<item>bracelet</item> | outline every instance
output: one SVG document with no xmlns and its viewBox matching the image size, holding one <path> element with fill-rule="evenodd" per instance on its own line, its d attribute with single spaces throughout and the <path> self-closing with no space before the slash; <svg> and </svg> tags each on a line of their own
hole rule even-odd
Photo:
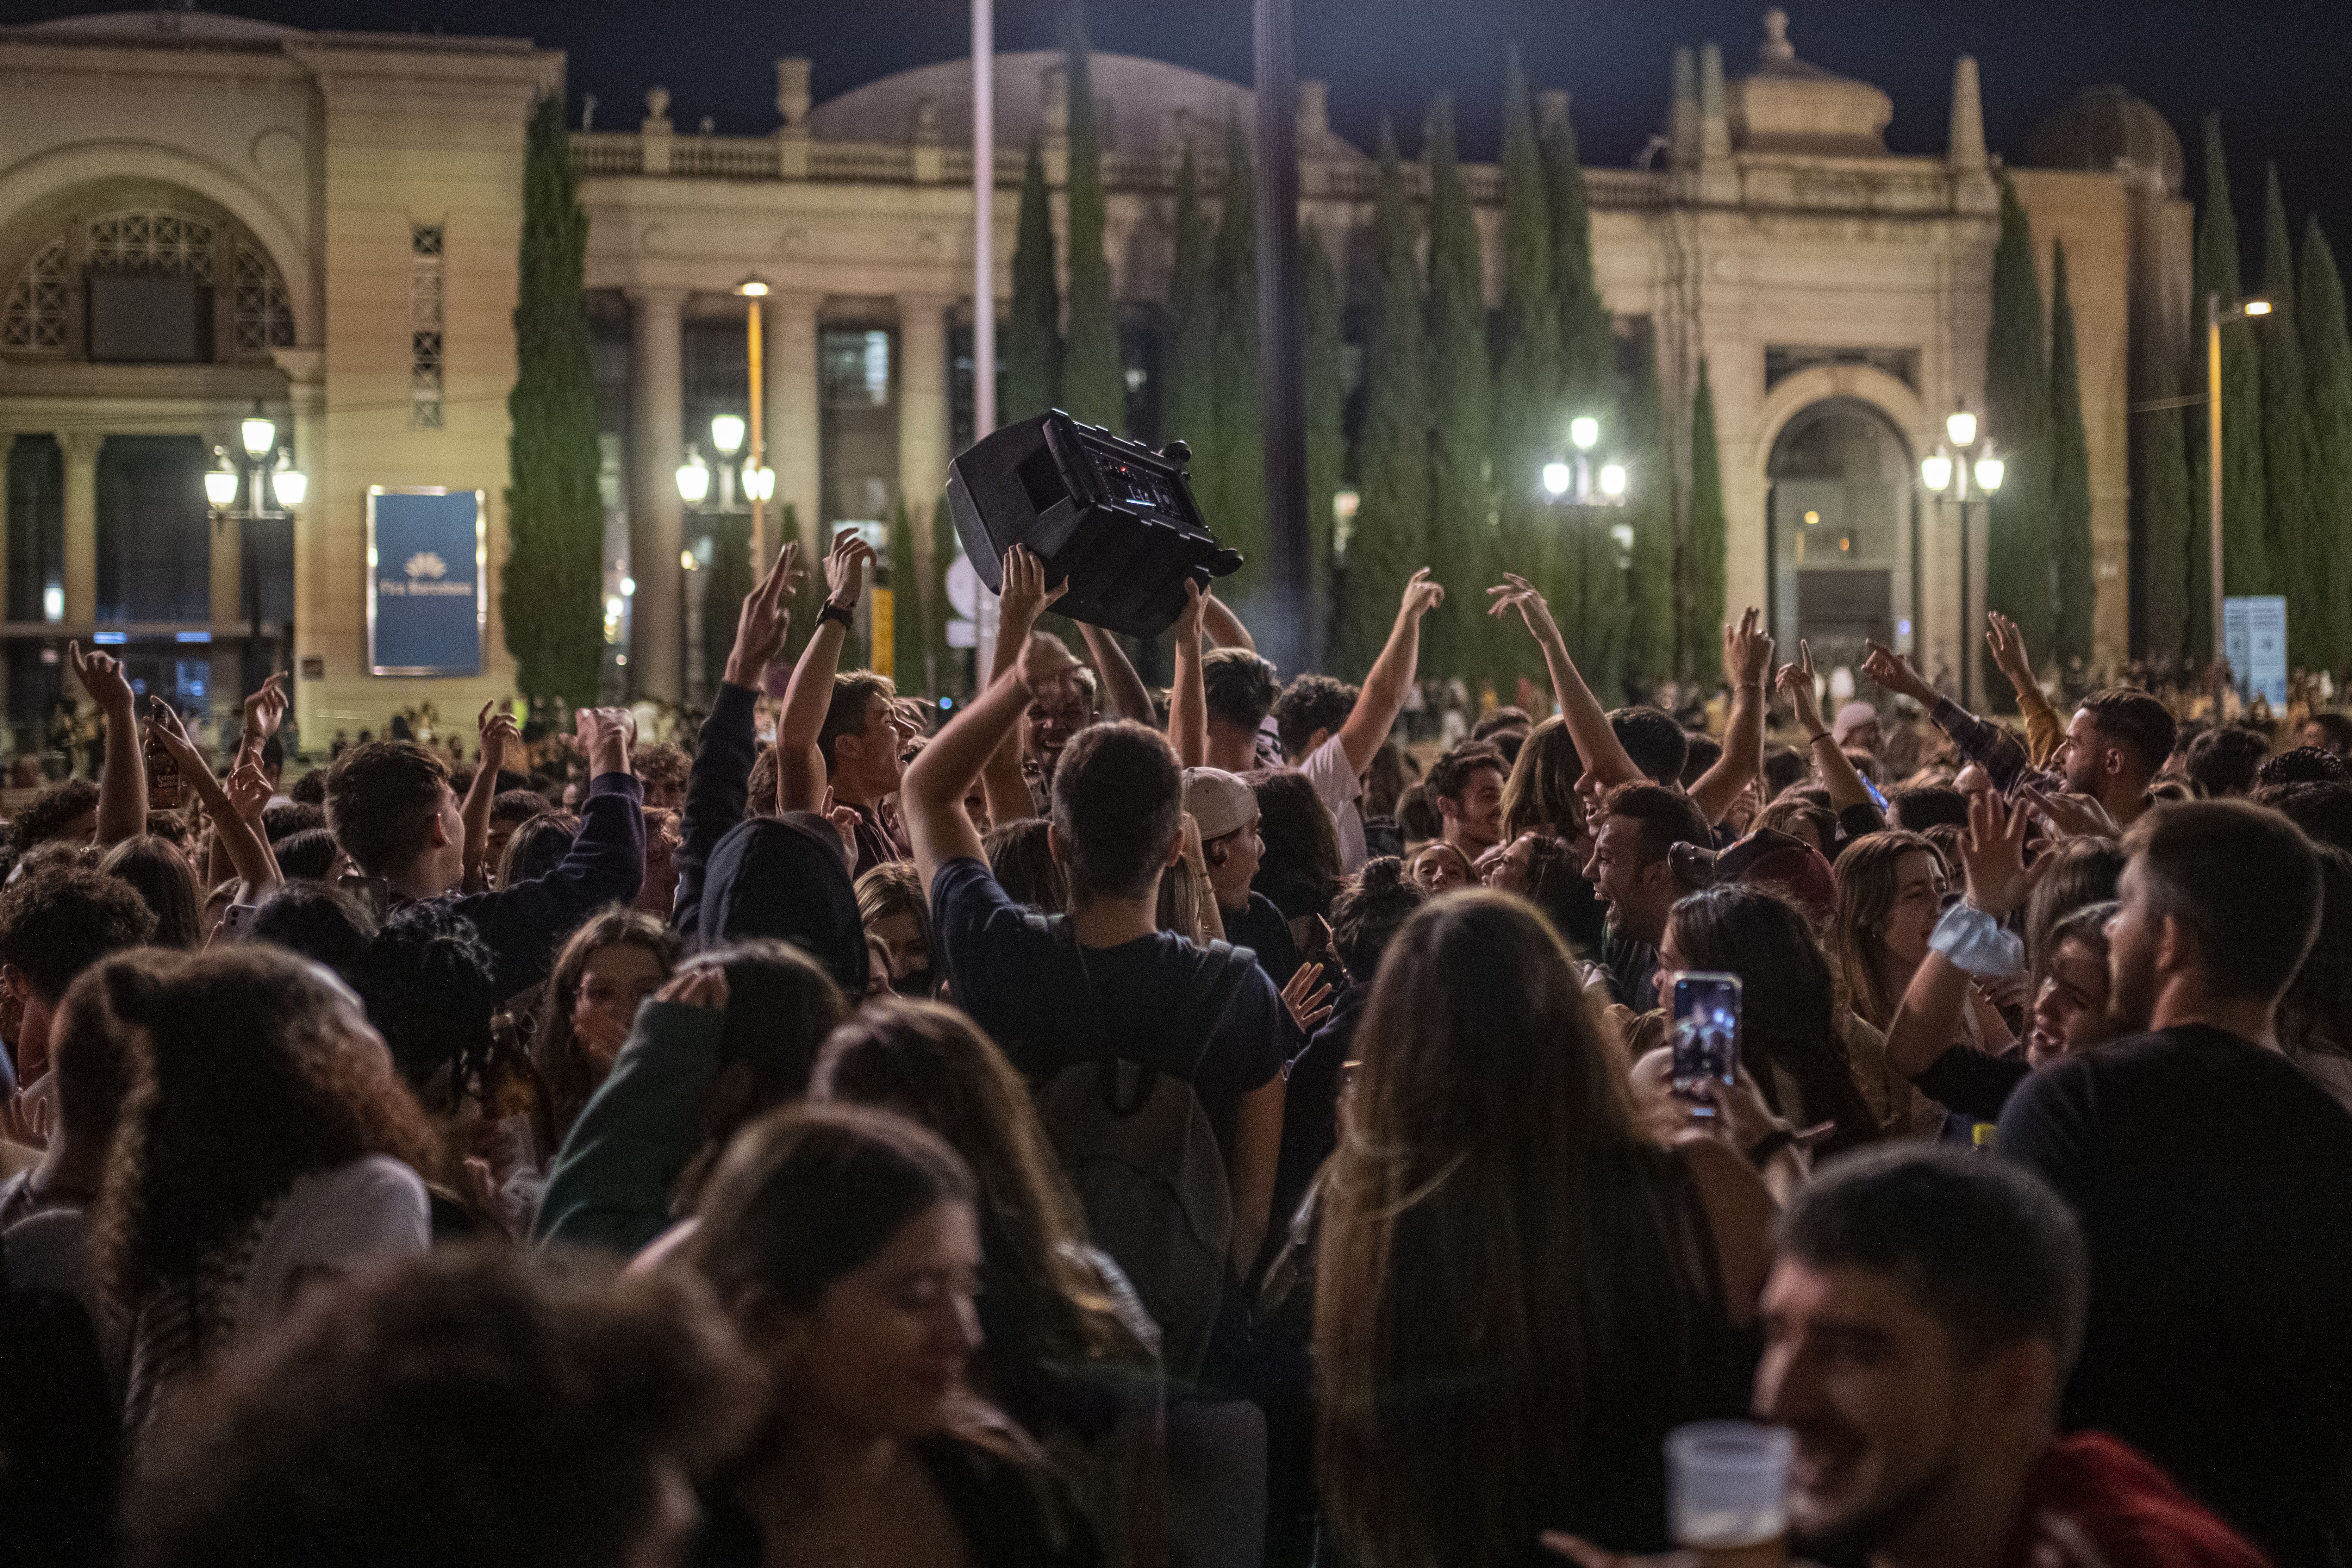
<svg viewBox="0 0 2352 1568">
<path fill-rule="evenodd" d="M 828 620 L 836 621 L 846 630 L 854 627 L 855 611 L 834 601 L 828 600 L 820 611 L 816 618 L 820 625 Z"/>
<path fill-rule="evenodd" d="M 1747 1157 L 1753 1167 L 1760 1171 L 1769 1161 L 1785 1149 L 1796 1147 L 1798 1141 L 1797 1134 L 1784 1128 L 1776 1130 L 1759 1140 L 1746 1152 Z"/>
<path fill-rule="evenodd" d="M 1834 741 L 1834 736 L 1832 731 L 1825 730 L 1812 735 L 1809 741 L 1809 745 L 1817 744 L 1825 740 Z"/>
<path fill-rule="evenodd" d="M 1764 689 L 1763 682 L 1740 682 L 1735 687 L 1735 690 L 1755 691 L 1760 694 Z"/>
</svg>

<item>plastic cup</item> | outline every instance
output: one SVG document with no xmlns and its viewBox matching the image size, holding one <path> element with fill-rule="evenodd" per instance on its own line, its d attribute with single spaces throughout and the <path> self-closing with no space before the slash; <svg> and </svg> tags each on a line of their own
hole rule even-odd
<svg viewBox="0 0 2352 1568">
<path fill-rule="evenodd" d="M 1788 1429 L 1741 1422 L 1721 1421 L 1689 1424 L 1673 1429 L 1665 1439 L 1670 1534 L 1678 1546 L 1692 1549 L 1749 1547 L 1778 1539 L 1786 1530 L 1786 1499 L 1794 1446 L 1793 1436 Z"/>
</svg>

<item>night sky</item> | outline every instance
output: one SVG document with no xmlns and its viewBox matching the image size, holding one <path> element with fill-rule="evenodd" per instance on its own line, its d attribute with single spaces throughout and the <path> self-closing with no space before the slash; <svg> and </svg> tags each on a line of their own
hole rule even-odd
<svg viewBox="0 0 2352 1568">
<path fill-rule="evenodd" d="M 1941 151 L 1953 57 L 1970 52 L 1980 60 L 1990 142 L 2018 157 L 2033 126 L 2080 87 L 2117 81 L 2154 103 L 2183 138 L 2192 197 L 2201 190 L 2200 118 L 2222 113 L 2241 230 L 2251 264 L 2258 264 L 2263 163 L 2277 161 L 2293 224 L 2317 211 L 2342 258 L 2352 241 L 2352 16 L 2348 0 L 1786 0 L 1800 57 L 1881 86 L 1895 104 L 1889 145 L 1905 153 Z M 1433 91 L 1455 91 L 1467 157 L 1495 155 L 1504 49 L 1518 43 L 1537 85 L 1570 88 L 1588 163 L 1625 164 L 1665 119 L 1674 46 L 1718 41 L 1731 74 L 1749 68 L 1759 38 L 1763 0 L 1297 0 L 1299 73 L 1329 80 L 1334 129 L 1367 148 L 1383 111 L 1411 133 Z M 629 6 L 599 0 L 246 0 L 224 10 L 308 27 L 509 34 L 568 51 L 574 120 L 583 93 L 598 96 L 600 126 L 634 126 L 648 85 L 667 85 L 681 130 L 712 115 L 722 132 L 763 132 L 774 127 L 772 59 L 792 53 L 812 57 L 818 101 L 900 68 L 961 56 L 968 47 L 968 0 L 781 0 L 766 5 L 687 0 Z M 1097 47 L 1166 59 L 1246 83 L 1251 72 L 1250 0 L 1089 0 Z M 999 48 L 1040 48 L 1055 43 L 1055 0 L 997 0 Z M 127 6 L 0 0 L 0 20 L 23 21 Z"/>
</svg>

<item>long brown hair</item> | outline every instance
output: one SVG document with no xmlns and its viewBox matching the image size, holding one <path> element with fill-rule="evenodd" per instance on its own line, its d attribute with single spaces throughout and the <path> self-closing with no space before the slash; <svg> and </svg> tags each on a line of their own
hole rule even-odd
<svg viewBox="0 0 2352 1568">
<path fill-rule="evenodd" d="M 832 1034 L 819 1058 L 810 1100 L 867 1105 L 897 1111 L 939 1133 L 971 1166 L 975 1175 L 990 1338 L 981 1355 L 1013 1385 L 1031 1380 L 1040 1364 L 1071 1365 L 1098 1358 L 1139 1359 L 1147 1353 L 1123 1326 L 1076 1251 L 1087 1239 L 1083 1215 L 1059 1171 L 1026 1086 L 1000 1048 L 965 1014 L 933 1003 L 886 997 L 870 1003 Z"/>
<path fill-rule="evenodd" d="M 1925 852 L 1940 866 L 1941 855 L 1926 837 L 1891 828 L 1853 839 L 1835 862 L 1837 900 L 1831 942 L 1842 988 L 1853 1011 L 1877 1028 L 1886 1028 L 1900 1000 L 1901 989 L 1888 973 L 1882 928 L 1895 900 L 1900 863 L 1906 855 Z"/>
<path fill-rule="evenodd" d="M 603 1076 L 576 1043 L 571 1018 L 590 962 L 608 946 L 625 945 L 641 949 L 655 957 L 666 977 L 677 965 L 682 950 L 678 937 L 667 924 L 649 913 L 614 906 L 593 917 L 568 938 L 540 993 L 530 1051 L 532 1063 L 546 1091 L 551 1147 L 560 1144 L 599 1084 Z"/>
<path fill-rule="evenodd" d="M 1571 837 L 1583 832 L 1585 822 L 1583 807 L 1574 790 L 1583 772 L 1581 758 L 1562 720 L 1556 715 L 1540 721 L 1527 737 L 1505 783 L 1502 803 L 1504 844 L 1515 842 L 1521 834 L 1533 830 Z"/>
<path fill-rule="evenodd" d="M 1314 1358 L 1319 1381 L 1318 1457 L 1327 1511 L 1350 1560 L 1368 1568 L 1513 1560 L 1524 1555 L 1545 1500 L 1576 1494 L 1589 1447 L 1633 1445 L 1653 1468 L 1670 1412 L 1692 1413 L 1693 1391 L 1713 1364 L 1705 1320 L 1723 1310 L 1703 1213 L 1665 1154 L 1636 1132 L 1622 1072 L 1569 953 L 1543 917 L 1520 899 L 1467 889 L 1427 903 L 1389 945 L 1355 1039 L 1362 1071 L 1342 1110 L 1339 1149 L 1328 1173 L 1315 1308 Z"/>
<path fill-rule="evenodd" d="M 433 1139 L 429 1124 L 381 1046 L 354 1037 L 347 1024 L 360 1016 L 359 1004 L 320 965 L 261 944 L 243 944 L 185 956 L 149 951 L 110 957 L 79 980 L 70 995 L 77 1018 L 118 1032 L 128 1048 L 128 1084 L 94 1222 L 94 1252 L 99 1276 L 118 1305 L 134 1310 L 162 1281 L 192 1274 L 208 1251 L 236 1237 L 299 1177 L 379 1153 L 427 1168 Z"/>
</svg>

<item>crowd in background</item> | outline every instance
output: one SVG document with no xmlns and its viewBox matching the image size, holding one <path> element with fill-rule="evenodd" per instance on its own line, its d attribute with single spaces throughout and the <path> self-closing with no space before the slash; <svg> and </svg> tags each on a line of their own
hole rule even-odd
<svg viewBox="0 0 2352 1568">
<path fill-rule="evenodd" d="M 1273 668 L 1224 604 L 1190 586 L 1164 689 L 1096 627 L 1071 644 L 1036 628 L 1064 591 L 1024 550 L 1007 552 L 992 669 L 949 722 L 842 658 L 874 552 L 845 530 L 822 563 L 824 606 L 772 701 L 802 563 L 790 547 L 743 604 L 723 683 L 683 744 L 621 709 L 476 716 L 470 754 L 426 704 L 289 780 L 273 678 L 215 755 L 102 651 L 70 655 L 101 725 L 100 765 L 14 814 L 0 911 L 0 1538 L 18 1563 L 361 1563 L 1613 1564 L 1670 1549 L 1665 1440 L 1688 1422 L 1748 1416 L 1794 1434 L 1785 1535 L 1750 1560 L 1961 1567 L 2343 1562 L 2352 1397 L 2352 721 L 2315 709 L 2286 737 L 2118 686 L 2057 709 L 2005 617 L 1986 631 L 2017 722 L 1974 715 L 1880 647 L 1861 671 L 1884 705 L 1832 700 L 1806 647 L 1782 661 L 1752 609 L 1723 629 L 1724 689 L 1701 704 L 1605 708 L 1525 579 L 1485 590 L 1549 674 L 1507 706 L 1424 679 L 1419 627 L 1450 588 L 1415 575 L 1361 684 Z M 1677 1057 L 1677 975 L 1736 975 L 1743 1007 L 1737 1071 L 1694 1075 Z"/>
</svg>

